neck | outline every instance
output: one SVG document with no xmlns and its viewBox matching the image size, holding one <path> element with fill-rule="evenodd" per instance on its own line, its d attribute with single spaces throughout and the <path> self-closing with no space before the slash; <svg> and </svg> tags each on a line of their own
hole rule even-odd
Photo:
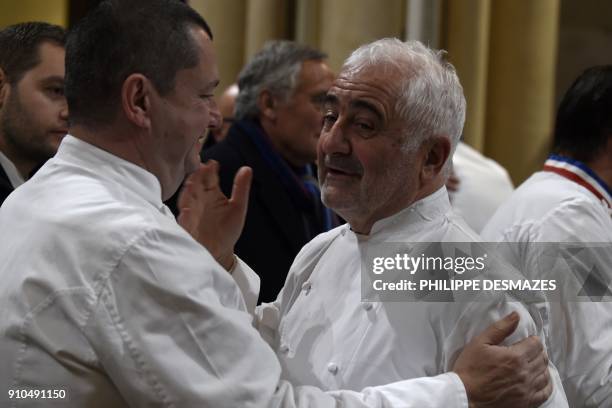
<svg viewBox="0 0 612 408">
<path fill-rule="evenodd" d="M 410 197 L 406 201 L 398 200 L 396 204 L 367 215 L 350 214 L 345 216 L 345 214 L 338 214 L 347 221 L 354 232 L 364 235 L 370 234 L 373 225 L 380 220 L 390 217 L 398 213 L 411 206 L 422 199 L 432 194 L 442 187 L 444 184 L 441 177 L 434 183 L 430 183 L 417 191 L 415 195 Z"/>
<path fill-rule="evenodd" d="M 605 149 L 593 159 L 584 162 L 584 164 L 590 168 L 607 186 L 608 188 L 612 188 L 612 136 Z M 573 155 L 567 152 L 559 152 L 558 154 L 565 157 L 575 159 Z"/>
<path fill-rule="evenodd" d="M 309 162 L 305 162 L 299 158 L 295 157 L 289 149 L 286 149 L 284 145 L 279 140 L 275 132 L 274 125 L 264 118 L 261 118 L 260 121 L 261 126 L 268 138 L 272 146 L 277 153 L 282 157 L 292 166 L 297 168 L 302 167 L 310 163 Z"/>
<path fill-rule="evenodd" d="M 137 149 L 133 139 L 125 135 L 125 132 L 116 131 L 117 129 L 113 127 L 103 128 L 94 130 L 90 128 L 79 125 L 75 125 L 70 128 L 69 134 L 97 147 L 122 159 L 130 162 L 146 169 L 143 162 L 137 153 Z"/>
<path fill-rule="evenodd" d="M 594 171 L 600 179 L 605 182 L 608 188 L 612 188 L 612 161 L 603 155 L 600 155 L 597 159 L 587 162 L 586 165 Z"/>
</svg>

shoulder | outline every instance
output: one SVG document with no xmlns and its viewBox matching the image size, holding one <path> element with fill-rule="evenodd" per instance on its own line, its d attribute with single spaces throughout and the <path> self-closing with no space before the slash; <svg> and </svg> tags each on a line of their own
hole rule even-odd
<svg viewBox="0 0 612 408">
<path fill-rule="evenodd" d="M 588 235 L 598 236 L 602 239 L 612 234 L 604 232 L 612 223 L 608 210 L 589 192 L 579 185 L 556 175 L 557 174 L 540 172 L 533 175 L 515 191 L 507 202 L 500 208 L 489 222 L 483 232 L 485 238 L 499 240 L 502 236 L 506 239 L 521 240 L 521 235 L 529 232 L 529 240 L 560 240 L 575 239 L 583 241 L 578 235 Z"/>
<path fill-rule="evenodd" d="M 349 228 L 348 224 L 344 224 L 331 230 L 318 235 L 302 247 L 295 259 L 291 268 L 291 272 L 297 269 L 304 269 L 305 265 L 307 265 L 318 262 L 318 261 L 325 252 L 329 246 L 345 229 Z"/>
<path fill-rule="evenodd" d="M 297 256 L 296 261 L 303 256 L 309 256 L 322 251 L 327 248 L 332 241 L 341 234 L 343 230 L 349 229 L 348 224 L 344 224 L 330 230 L 319 234 L 306 244 L 304 246 L 300 252 Z"/>
</svg>

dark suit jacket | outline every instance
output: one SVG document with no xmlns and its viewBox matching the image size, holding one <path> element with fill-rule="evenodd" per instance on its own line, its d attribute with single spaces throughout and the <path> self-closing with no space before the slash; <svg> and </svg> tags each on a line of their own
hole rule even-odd
<svg viewBox="0 0 612 408">
<path fill-rule="evenodd" d="M 8 176 L 4 170 L 0 164 L 0 207 L 4 201 L 13 190 L 14 190 L 12 185 L 8 177 Z"/>
<path fill-rule="evenodd" d="M 211 148 L 203 151 L 202 160 L 214 159 L 220 163 L 220 180 L 221 188 L 228 197 L 231 193 L 234 176 L 239 168 L 246 165 L 253 169 L 253 181 L 250 194 L 245 226 L 235 249 L 237 255 L 253 268 L 261 279 L 261 288 L 259 300 L 265 302 L 273 301 L 283 285 L 288 271 L 295 257 L 305 243 L 314 237 L 308 232 L 307 217 L 312 216 L 305 213 L 296 206 L 282 184 L 279 177 L 266 162 L 250 137 L 237 126 L 232 126 L 226 138 Z M 319 229 L 316 233 L 323 232 Z"/>
</svg>

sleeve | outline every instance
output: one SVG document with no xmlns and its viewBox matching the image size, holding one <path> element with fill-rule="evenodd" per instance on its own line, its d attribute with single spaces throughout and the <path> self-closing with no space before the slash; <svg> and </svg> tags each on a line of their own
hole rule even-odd
<svg viewBox="0 0 612 408">
<path fill-rule="evenodd" d="M 436 377 L 402 381 L 384 386 L 368 388 L 360 392 L 350 391 L 325 392 L 312 386 L 297 387 L 281 379 L 281 367 L 274 353 L 265 343 L 251 324 L 251 316 L 245 312 L 241 294 L 229 274 L 221 268 L 205 250 L 186 235 L 168 233 L 163 231 L 148 231 L 135 241 L 109 276 L 99 283 L 97 308 L 89 319 L 85 332 L 95 352 L 98 365 L 111 380 L 131 407 L 162 406 L 233 408 L 240 407 L 280 407 L 289 408 L 320 407 L 367 408 L 400 407 L 440 408 L 445 407 L 468 407 L 463 386 L 455 374 L 446 374 Z"/>
<path fill-rule="evenodd" d="M 457 375 L 453 373 L 447 373 L 433 377 L 425 377 L 401 381 L 381 386 L 366 388 L 360 392 L 342 390 L 326 392 L 325 398 L 321 398 L 321 391 L 313 387 L 306 386 L 293 388 L 287 382 L 283 382 L 279 388 L 279 392 L 275 396 L 272 407 L 297 408 L 305 407 L 338 408 L 363 408 L 370 407 L 391 408 L 395 407 L 408 408 L 468 408 L 468 402 L 463 384 Z"/>
<path fill-rule="evenodd" d="M 450 369 L 464 346 L 473 338 L 483 332 L 489 325 L 515 310 L 521 317 L 517 329 L 502 344 L 510 345 L 532 335 L 543 337 L 544 325 L 538 314 L 530 313 L 522 303 L 517 301 L 508 301 L 506 297 L 500 296 L 495 303 L 483 301 L 474 301 L 461 312 L 456 324 L 444 344 L 445 368 Z M 552 407 L 556 408 L 569 407 L 557 368 L 549 361 L 549 371 L 551 380 L 553 384 L 553 392 L 547 401 L 541 407 Z"/>
</svg>

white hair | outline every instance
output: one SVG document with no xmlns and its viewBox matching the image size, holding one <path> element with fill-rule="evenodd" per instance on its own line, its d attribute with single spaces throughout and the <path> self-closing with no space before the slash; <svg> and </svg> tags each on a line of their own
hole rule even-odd
<svg viewBox="0 0 612 408">
<path fill-rule="evenodd" d="M 461 137 L 465 116 L 466 103 L 462 88 L 454 67 L 444 59 L 445 51 L 432 50 L 418 41 L 403 42 L 395 38 L 386 38 L 362 46 L 353 52 L 343 64 L 342 72 L 355 73 L 363 69 L 375 66 L 380 69 L 398 70 L 403 74 L 398 86 L 398 98 L 394 110 L 405 120 L 407 125 L 403 147 L 408 150 L 416 149 L 430 136 L 446 134 L 451 138 L 451 157 Z"/>
</svg>

